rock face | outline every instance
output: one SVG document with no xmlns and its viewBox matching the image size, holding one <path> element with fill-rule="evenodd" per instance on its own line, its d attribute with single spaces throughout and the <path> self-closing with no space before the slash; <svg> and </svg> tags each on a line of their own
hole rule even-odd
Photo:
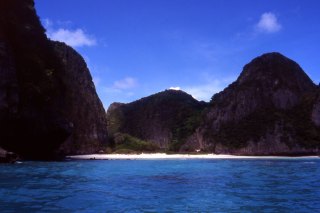
<svg viewBox="0 0 320 213">
<path fill-rule="evenodd" d="M 66 107 L 67 117 L 72 123 L 73 131 L 70 137 L 64 142 L 60 148 L 65 154 L 79 154 L 94 153 L 106 147 L 108 138 L 107 127 L 106 113 L 100 100 L 97 95 L 93 81 L 89 71 L 83 58 L 73 49 L 63 43 L 55 42 L 54 46 L 58 56 L 62 61 L 64 68 L 61 78 L 64 80 L 66 88 L 65 92 L 66 98 Z"/>
<path fill-rule="evenodd" d="M 105 120 L 102 106 L 95 93 L 90 75 L 81 58 L 75 52 L 61 44 L 57 44 L 48 40 L 35 11 L 33 0 L 1 0 L 0 5 L 0 132 L 0 146 L 7 150 L 12 151 L 27 159 L 53 159 L 59 154 L 90 153 L 99 148 L 97 144 L 105 144 L 107 140 L 105 126 Z M 74 91 L 78 91 L 79 97 L 74 97 Z M 92 138 L 93 145 L 87 145 Z M 84 105 L 78 103 L 88 103 Z M 84 133 L 79 133 L 85 129 Z M 92 119 L 96 116 L 97 120 Z"/>
<path fill-rule="evenodd" d="M 111 135 L 118 132 L 125 133 L 143 140 L 150 141 L 157 145 L 162 149 L 176 151 L 178 151 L 188 135 L 192 134 L 196 127 L 199 123 L 201 118 L 201 112 L 207 104 L 199 102 L 183 91 L 169 90 L 165 91 L 161 92 L 139 100 L 128 104 L 113 103 L 109 108 L 107 112 L 108 122 L 108 130 Z"/>
<path fill-rule="evenodd" d="M 312 120 L 316 126 L 320 127 L 320 92 L 317 93 L 319 93 L 318 96 L 318 97 L 313 107 L 312 114 Z"/>
<path fill-rule="evenodd" d="M 307 75 L 303 71 L 298 64 L 278 53 L 270 53 L 261 56 L 255 59 L 245 66 L 239 78 L 223 91 L 213 96 L 208 112 L 205 116 L 204 121 L 197 130 L 197 134 L 202 136 L 195 137 L 196 132 L 182 148 L 197 147 L 219 153 L 223 153 L 255 155 L 273 155 L 277 154 L 294 155 L 316 153 L 318 152 L 320 143 L 320 129 L 316 126 L 318 115 L 317 113 L 318 107 L 316 103 L 312 114 L 313 122 L 310 118 L 312 107 L 315 101 L 316 87 Z"/>
<path fill-rule="evenodd" d="M 313 91 L 315 86 L 308 76 L 303 71 L 298 64 L 278 53 L 270 53 L 261 56 L 255 59 L 245 66 L 242 73 L 236 81 L 223 91 L 213 96 L 211 103 L 213 106 L 208 114 L 208 119 L 213 121 L 213 127 L 218 129 L 221 124 L 230 121 L 237 121 L 257 110 L 263 108 L 271 108 L 281 110 L 287 110 L 295 106 L 302 101 L 303 95 Z"/>
<path fill-rule="evenodd" d="M 320 96 L 319 89 L 304 72 L 297 63 L 278 53 L 265 54 L 253 60 L 245 66 L 239 78 L 223 91 L 213 96 L 212 100 L 209 104 L 197 101 L 183 91 L 167 90 L 128 104 L 115 103 L 110 106 L 106 115 L 102 105 L 97 95 L 88 69 L 83 59 L 76 51 L 62 43 L 49 41 L 35 11 L 33 0 L 0 0 L 0 148 L 0 161 L 6 161 L 15 156 L 11 151 L 27 159 L 55 159 L 58 155 L 95 153 L 109 145 L 109 136 L 114 143 L 118 141 L 123 148 L 133 147 L 140 151 L 145 148 L 155 150 L 159 147 L 164 150 L 175 151 L 194 151 L 198 149 L 209 152 L 248 155 L 296 155 L 319 154 L 320 146 Z"/>
</svg>

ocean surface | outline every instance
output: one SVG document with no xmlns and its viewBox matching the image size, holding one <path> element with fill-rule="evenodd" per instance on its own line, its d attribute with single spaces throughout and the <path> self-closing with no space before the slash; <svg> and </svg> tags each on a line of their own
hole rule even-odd
<svg viewBox="0 0 320 213">
<path fill-rule="evenodd" d="M 59 162 L 23 162 L 19 164 L 7 165 L 0 165 L 0 212 L 139 212 L 291 212 L 320 212 L 320 159 L 314 158 L 310 159 L 253 159 L 180 160 L 86 160 Z"/>
</svg>

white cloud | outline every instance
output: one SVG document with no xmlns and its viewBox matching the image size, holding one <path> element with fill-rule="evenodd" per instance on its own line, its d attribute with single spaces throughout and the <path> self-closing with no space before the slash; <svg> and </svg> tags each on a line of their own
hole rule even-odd
<svg viewBox="0 0 320 213">
<path fill-rule="evenodd" d="M 70 21 L 57 21 L 53 22 L 53 21 L 47 18 L 41 20 L 43 25 L 46 29 L 47 30 L 46 34 L 51 40 L 63 42 L 73 47 L 93 46 L 97 43 L 93 36 L 86 34 L 83 30 L 79 28 L 75 29 L 69 29 L 72 22 Z"/>
<path fill-rule="evenodd" d="M 49 30 L 47 33 L 47 35 L 51 40 L 64 42 L 65 43 L 73 47 L 91 46 L 96 45 L 96 40 L 90 36 L 88 35 L 81 29 L 72 30 L 60 28 L 54 31 Z"/>
<path fill-rule="evenodd" d="M 173 90 L 181 90 L 181 88 L 179 87 L 171 87 L 168 89 Z"/>
<path fill-rule="evenodd" d="M 127 77 L 125 78 L 114 82 L 113 87 L 113 88 L 118 89 L 124 90 L 126 89 L 130 89 L 135 87 L 138 86 L 138 83 L 136 79 L 131 77 Z"/>
<path fill-rule="evenodd" d="M 200 101 L 210 101 L 212 96 L 226 88 L 229 84 L 235 80 L 235 77 L 233 76 L 226 77 L 221 79 L 214 79 L 213 76 L 208 76 L 210 75 L 205 74 L 206 80 L 201 84 L 188 86 L 182 89 L 193 96 L 196 99 Z"/>
<path fill-rule="evenodd" d="M 133 101 L 135 96 L 135 90 L 134 88 L 138 86 L 138 81 L 134 78 L 130 77 L 126 77 L 126 78 L 116 81 L 110 86 L 102 86 L 100 85 L 101 90 L 103 93 L 102 97 L 106 97 L 104 99 L 104 106 L 107 106 L 113 102 L 117 102 L 126 103 Z"/>
<path fill-rule="evenodd" d="M 103 87 L 103 92 L 110 94 L 117 94 L 122 93 L 122 90 L 114 88 L 115 87 Z"/>
<path fill-rule="evenodd" d="M 207 83 L 203 85 L 199 85 L 188 87 L 185 88 L 185 91 L 190 94 L 196 99 L 200 101 L 201 100 L 206 101 L 210 101 L 211 98 L 214 94 L 219 92 L 223 90 L 225 86 L 219 81 L 212 81 L 214 82 Z"/>
<path fill-rule="evenodd" d="M 47 19 L 42 19 L 42 22 L 45 28 L 47 29 L 52 27 L 53 23 L 50 19 L 46 18 Z"/>
<path fill-rule="evenodd" d="M 99 77 L 93 77 L 93 80 L 92 80 L 96 88 L 99 86 L 100 86 L 101 80 L 101 78 Z"/>
<path fill-rule="evenodd" d="M 259 32 L 272 33 L 278 32 L 282 27 L 280 23 L 279 23 L 277 18 L 276 15 L 270 12 L 267 12 L 262 14 L 260 19 L 257 25 L 256 24 L 257 29 Z"/>
</svg>

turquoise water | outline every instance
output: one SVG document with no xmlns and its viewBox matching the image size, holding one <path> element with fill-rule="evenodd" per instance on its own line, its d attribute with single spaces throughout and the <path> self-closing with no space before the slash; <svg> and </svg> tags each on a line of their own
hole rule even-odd
<svg viewBox="0 0 320 213">
<path fill-rule="evenodd" d="M 0 165 L 0 212 L 7 212 L 320 212 L 320 159 L 260 160 L 219 160 L 135 160 L 83 161 L 51 162 L 24 162 L 20 164 L 8 165 Z"/>
</svg>

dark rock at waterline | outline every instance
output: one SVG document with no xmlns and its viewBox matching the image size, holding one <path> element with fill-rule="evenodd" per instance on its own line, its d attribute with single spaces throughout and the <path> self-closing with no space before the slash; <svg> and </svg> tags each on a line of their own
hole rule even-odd
<svg viewBox="0 0 320 213">
<path fill-rule="evenodd" d="M 0 147 L 0 163 L 12 163 L 16 162 L 19 158 L 18 155 L 12 152 L 9 152 L 5 150 Z"/>
<path fill-rule="evenodd" d="M 47 39 L 39 20 L 35 13 L 33 1 L 29 0 L 20 1 L 16 0 L 2 0 L 0 6 L 0 76 L 0 145 L 4 148 L 15 152 L 29 158 L 51 158 L 58 147 L 70 134 L 72 129 L 62 110 L 65 106 L 64 85 L 58 74 L 62 71 L 62 66 L 59 60 L 55 55 L 51 42 Z"/>
</svg>

